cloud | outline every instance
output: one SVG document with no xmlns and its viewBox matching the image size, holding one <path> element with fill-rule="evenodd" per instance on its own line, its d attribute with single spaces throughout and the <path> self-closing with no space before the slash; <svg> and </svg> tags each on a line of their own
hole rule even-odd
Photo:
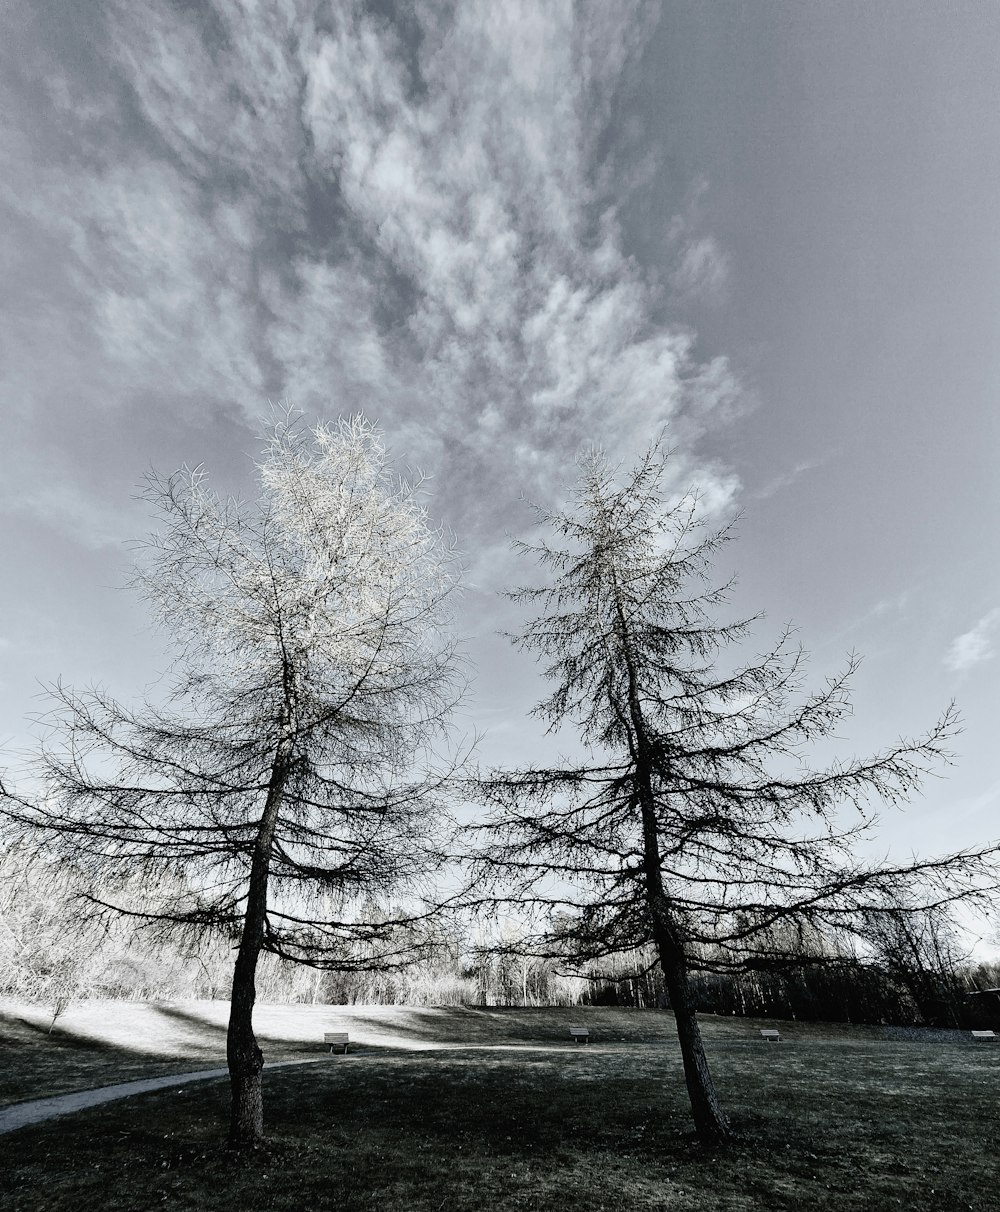
<svg viewBox="0 0 1000 1212">
<path fill-rule="evenodd" d="M 703 236 L 688 244 L 670 278 L 672 288 L 679 296 L 712 300 L 723 297 L 729 280 L 729 260 L 713 236 Z"/>
<path fill-rule="evenodd" d="M 908 606 L 913 596 L 911 591 L 907 589 L 896 595 L 881 599 L 873 606 L 869 613 L 869 617 L 884 618 L 898 615 L 904 612 Z"/>
<path fill-rule="evenodd" d="M 313 36 L 313 12 L 321 6 L 286 0 L 220 0 L 185 10 L 160 1 L 137 6 L 125 0 L 114 0 L 108 6 L 111 67 L 123 77 L 150 130 L 162 144 L 170 160 L 189 180 L 211 184 L 219 191 L 239 193 L 255 198 L 272 219 L 279 214 L 285 225 L 302 225 L 305 185 L 302 129 L 299 112 L 302 84 L 299 47 Z"/>
<path fill-rule="evenodd" d="M 122 548 L 126 542 L 144 529 L 144 511 L 104 502 L 85 492 L 68 480 L 47 482 L 36 476 L 33 483 L 17 495 L 4 493 L 0 497 L 0 502 L 8 513 L 15 515 L 23 513 L 74 538 L 81 546 L 96 550 L 104 548 Z"/>
<path fill-rule="evenodd" d="M 314 308 L 310 280 L 303 285 L 298 313 L 286 312 L 276 336 L 288 325 L 320 349 L 315 323 L 324 314 L 351 311 L 366 328 L 367 367 L 380 366 L 385 377 L 371 385 L 394 429 L 413 430 L 408 441 L 433 465 L 446 466 L 467 493 L 472 481 L 496 483 L 498 471 L 530 492 L 544 491 L 566 474 L 568 458 L 586 441 L 626 453 L 667 425 L 689 453 L 706 426 L 737 395 L 724 362 L 705 368 L 694 363 L 691 334 L 654 324 L 658 289 L 622 251 L 615 197 L 590 157 L 641 25 L 634 8 L 572 10 L 569 6 L 467 4 L 456 9 L 454 22 L 426 22 L 414 66 L 379 26 L 359 13 L 339 11 L 333 29 L 318 39 L 306 63 L 305 117 L 316 149 L 316 168 L 329 176 L 369 245 L 376 273 L 390 266 L 410 291 L 395 326 L 378 326 L 370 295 L 358 287 L 358 265 L 327 279 L 326 305 Z M 417 395 L 434 405 L 409 424 Z M 710 243 L 703 244 L 698 274 L 709 274 Z M 408 390 L 378 390 L 391 376 Z M 587 21 L 598 12 L 600 30 Z"/>
<path fill-rule="evenodd" d="M 15 240 L 30 252 L 25 278 L 49 275 L 52 288 L 29 292 L 25 322 L 33 333 L 66 331 L 42 375 L 20 354 L 9 361 L 9 385 L 28 414 L 41 416 L 70 384 L 84 383 L 75 407 L 113 409 L 145 398 L 188 419 L 236 401 L 249 420 L 275 395 L 322 414 L 363 410 L 382 421 L 391 447 L 434 474 L 437 507 L 476 542 L 493 542 L 519 492 L 549 499 L 572 474 L 574 453 L 592 442 L 626 458 L 663 428 L 676 449 L 678 480 L 700 480 L 707 500 L 723 510 L 737 489 L 733 474 L 698 457 L 700 438 L 741 406 L 742 393 L 725 359 L 698 362 L 691 332 L 662 324 L 663 275 L 636 264 L 625 252 L 618 217 L 623 200 L 647 166 L 609 158 L 603 136 L 658 10 L 653 4 L 415 3 L 386 15 L 356 3 L 227 0 L 196 6 L 106 0 L 87 40 L 87 63 L 49 48 L 24 69 L 47 83 L 47 105 L 14 107 L 19 175 L 5 182 Z M 707 297 L 725 289 L 726 255 L 690 215 L 673 240 L 672 292 Z M 38 46 L 57 44 L 51 31 L 35 31 Z"/>
<path fill-rule="evenodd" d="M 699 176 L 689 185 L 685 201 L 679 213 L 673 216 L 666 230 L 666 243 L 675 264 L 667 278 L 676 303 L 697 302 L 713 304 L 727 299 L 731 273 L 730 258 L 712 234 L 705 232 L 705 201 L 709 193 L 709 181 Z"/>
<path fill-rule="evenodd" d="M 802 475 L 819 467 L 829 460 L 829 455 L 824 458 L 808 459 L 799 461 L 787 471 L 776 476 L 754 491 L 752 495 L 754 500 L 765 500 L 777 494 L 798 481 Z"/>
<path fill-rule="evenodd" d="M 995 654 L 993 635 L 1000 623 L 1000 606 L 988 611 L 970 630 L 959 635 L 952 642 L 944 658 L 945 665 L 954 672 L 962 672 L 993 658 Z"/>
</svg>

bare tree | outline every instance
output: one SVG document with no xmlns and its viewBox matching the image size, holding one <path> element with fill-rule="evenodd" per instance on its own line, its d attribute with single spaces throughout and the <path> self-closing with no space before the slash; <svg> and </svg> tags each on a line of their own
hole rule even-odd
<svg viewBox="0 0 1000 1212">
<path fill-rule="evenodd" d="M 153 924 L 227 934 L 237 945 L 227 1046 L 232 1087 L 231 1146 L 253 1145 L 263 1136 L 262 1057 L 252 1027 L 256 969 L 261 952 L 343 970 L 406 961 L 415 934 L 390 917 L 368 918 L 358 907 L 416 885 L 438 864 L 444 771 L 435 757 L 458 693 L 454 646 L 448 637 L 446 601 L 458 578 L 454 553 L 444 537 L 430 527 L 416 485 L 393 475 L 377 431 L 361 417 L 311 429 L 285 416 L 272 425 L 258 470 L 261 494 L 251 503 L 217 498 L 200 468 L 150 480 L 147 493 L 163 525 L 143 546 L 137 584 L 177 649 L 168 701 L 129 708 L 97 688 L 80 694 L 59 685 L 41 770 L 48 790 L 33 806 L 7 799 L 5 813 L 14 826 L 40 836 L 50 851 L 73 857 L 102 887 L 136 871 L 149 873 L 150 902 L 137 908 L 94 894 L 98 903 Z"/>
<path fill-rule="evenodd" d="M 0 988 L 7 993 L 52 1006 L 49 1034 L 74 999 L 91 995 L 105 977 L 106 959 L 105 952 L 106 932 L 99 921 L 72 919 L 74 898 L 81 884 L 77 871 L 14 848 L 0 849 Z"/>
<path fill-rule="evenodd" d="M 887 901 L 885 906 L 865 914 L 860 926 L 860 933 L 868 945 L 873 961 L 908 992 L 921 1018 L 930 1026 L 953 1027 L 960 1025 L 966 984 L 961 974 L 969 969 L 970 952 L 960 947 L 955 924 L 945 905 L 927 909 L 912 909 L 906 897 L 902 903 Z"/>
<path fill-rule="evenodd" d="M 493 899 L 516 901 L 554 924 L 535 935 L 535 951 L 591 966 L 651 943 L 674 1013 L 695 1127 L 702 1141 L 719 1142 L 730 1133 L 702 1046 L 690 976 L 693 970 L 741 971 L 802 961 L 801 939 L 841 930 L 870 905 L 906 887 L 915 908 L 971 892 L 987 867 L 987 851 L 888 867 L 855 857 L 855 845 L 876 823 L 868 799 L 898 802 L 943 758 L 957 722 L 953 707 L 923 738 L 901 741 L 872 757 L 810 767 L 805 748 L 830 736 L 849 710 L 848 681 L 856 662 L 814 694 L 801 694 L 803 655 L 784 634 L 773 649 L 725 672 L 721 656 L 746 638 L 753 619 L 721 624 L 714 618 L 729 589 L 711 587 L 711 565 L 728 532 L 712 532 L 700 521 L 696 499 L 669 504 L 666 454 L 656 445 L 621 482 L 600 453 L 583 459 L 574 501 L 565 512 L 536 511 L 553 539 L 515 545 L 549 571 L 549 583 L 510 595 L 540 612 L 514 640 L 539 656 L 555 689 L 535 710 L 552 730 L 572 724 L 585 751 L 553 768 L 494 772 L 479 788 L 493 807 L 477 871 L 500 882 Z M 846 824 L 840 812 L 845 805 L 856 812 Z"/>
</svg>

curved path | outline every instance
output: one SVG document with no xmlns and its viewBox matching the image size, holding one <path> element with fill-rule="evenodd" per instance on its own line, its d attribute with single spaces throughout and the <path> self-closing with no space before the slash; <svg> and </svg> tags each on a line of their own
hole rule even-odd
<svg viewBox="0 0 1000 1212">
<path fill-rule="evenodd" d="M 0 1135 L 51 1119 L 138 1094 L 184 1085 L 191 1082 L 228 1077 L 228 1069 L 201 1070 L 138 1080 L 19 1103 L 0 1109 Z M 292 1065 L 315 1063 L 328 1058 L 321 1056 L 267 1064 L 267 1070 Z"/>
</svg>

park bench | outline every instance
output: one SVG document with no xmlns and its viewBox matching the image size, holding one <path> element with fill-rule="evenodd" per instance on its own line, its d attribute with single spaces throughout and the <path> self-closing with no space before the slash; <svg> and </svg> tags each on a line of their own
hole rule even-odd
<svg viewBox="0 0 1000 1212">
<path fill-rule="evenodd" d="M 570 1027 L 569 1030 L 570 1035 L 577 1044 L 589 1044 L 589 1029 L 585 1027 Z"/>
<path fill-rule="evenodd" d="M 996 1040 L 997 1036 L 993 1030 L 972 1030 L 971 1034 L 974 1039 L 987 1041 L 990 1040 Z"/>
<path fill-rule="evenodd" d="M 781 1038 L 779 1030 L 775 1029 L 761 1029 L 760 1034 L 766 1042 L 780 1042 Z"/>
<path fill-rule="evenodd" d="M 324 1033 L 324 1043 L 329 1046 L 331 1055 L 337 1047 L 341 1048 L 344 1054 L 348 1053 L 349 1034 L 345 1032 L 329 1033 Z"/>
</svg>

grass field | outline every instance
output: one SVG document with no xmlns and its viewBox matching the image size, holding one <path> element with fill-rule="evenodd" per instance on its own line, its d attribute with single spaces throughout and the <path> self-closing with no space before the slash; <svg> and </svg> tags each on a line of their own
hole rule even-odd
<svg viewBox="0 0 1000 1212">
<path fill-rule="evenodd" d="M 109 1105 L 0 1138 L 9 1160 L 0 1181 L 0 1207 L 16 1209 L 266 1209 L 423 1210 L 536 1209 L 821 1210 L 998 1210 L 998 1047 L 936 1042 L 886 1042 L 878 1030 L 784 1024 L 781 1045 L 758 1043 L 755 1021 L 707 1018 L 703 1025 L 713 1070 L 739 1139 L 722 1152 L 703 1151 L 691 1140 L 685 1093 L 669 1015 L 651 1011 L 262 1007 L 257 1021 L 271 1057 L 315 1053 L 323 1029 L 349 1029 L 355 1051 L 320 1064 L 275 1071 L 265 1077 L 269 1146 L 251 1165 L 229 1158 L 220 1150 L 227 1098 L 224 1080 Z M 44 1094 L 55 1090 L 58 1057 L 75 1059 L 67 1089 L 122 1077 L 113 1058 L 136 1067 L 218 1062 L 224 1006 L 203 1003 L 181 1008 L 120 1007 L 85 1019 L 72 1010 L 50 1040 L 8 1007 L 0 1007 L 4 1055 L 22 1076 L 6 1085 L 15 1098 L 31 1097 L 31 1058 L 49 1057 Z M 587 1023 L 595 1042 L 583 1049 L 567 1044 L 568 1025 Z"/>
</svg>

